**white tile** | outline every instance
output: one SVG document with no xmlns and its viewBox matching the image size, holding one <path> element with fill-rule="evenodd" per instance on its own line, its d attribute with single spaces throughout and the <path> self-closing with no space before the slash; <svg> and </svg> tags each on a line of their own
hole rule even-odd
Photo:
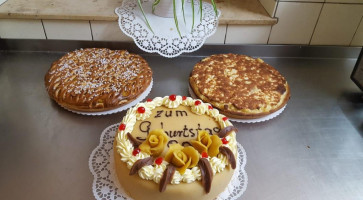
<svg viewBox="0 0 363 200">
<path fill-rule="evenodd" d="M 362 21 L 361 19 L 360 24 L 355 34 L 351 43 L 351 46 L 363 46 L 363 19 Z"/>
<path fill-rule="evenodd" d="M 46 39 L 44 31 L 41 20 L 37 20 L 15 19 L 0 19 L 0 38 L 19 39 Z"/>
<path fill-rule="evenodd" d="M 93 38 L 96 41 L 133 41 L 133 39 L 122 32 L 119 26 L 117 21 L 112 22 L 108 21 L 90 21 L 91 23 L 91 27 Z"/>
<path fill-rule="evenodd" d="M 46 34 L 48 39 L 55 39 L 74 40 L 92 40 L 90 25 L 89 21 L 64 20 L 43 20 L 43 22 Z"/>
<path fill-rule="evenodd" d="M 363 0 L 327 0 L 324 2 L 331 3 L 359 3 L 363 4 Z"/>
<path fill-rule="evenodd" d="M 225 37 L 226 33 L 226 25 L 219 25 L 216 31 L 213 35 L 208 38 L 207 39 L 205 43 L 208 44 L 224 44 Z"/>
<path fill-rule="evenodd" d="M 259 0 L 262 5 L 271 17 L 273 17 L 275 13 L 275 10 L 277 5 L 277 1 L 275 0 Z"/>
<path fill-rule="evenodd" d="M 226 37 L 226 44 L 267 44 L 268 37 L 271 29 L 271 25 L 228 25 Z"/>
<path fill-rule="evenodd" d="M 363 11 L 363 5 L 359 4 L 335 4 L 325 3 L 319 19 L 314 33 L 311 41 L 311 45 L 349 45 L 359 24 L 362 17 Z"/>
<path fill-rule="evenodd" d="M 318 19 L 323 3 L 308 3 L 286 2 L 280 2 L 275 15 L 278 19 L 278 23 L 272 26 L 272 28 L 268 44 L 309 44 L 313 31 Z"/>
</svg>

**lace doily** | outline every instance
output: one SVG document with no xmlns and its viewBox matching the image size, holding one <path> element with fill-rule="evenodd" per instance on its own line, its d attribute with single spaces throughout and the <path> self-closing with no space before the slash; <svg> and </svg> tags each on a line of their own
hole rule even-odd
<svg viewBox="0 0 363 200">
<path fill-rule="evenodd" d="M 128 197 L 118 182 L 114 166 L 113 153 L 113 144 L 115 135 L 118 128 L 119 124 L 115 124 L 108 127 L 103 131 L 101 135 L 99 144 L 92 152 L 89 159 L 89 166 L 90 170 L 94 177 L 92 189 L 94 195 L 97 200 L 113 199 L 122 200 L 132 200 L 132 198 Z M 241 144 L 237 143 L 238 148 L 237 166 L 234 173 L 231 181 L 225 190 L 225 191 L 220 194 L 217 200 L 235 200 L 243 194 L 247 187 L 248 182 L 248 178 L 246 173 L 244 169 L 247 161 L 246 153 L 244 149 Z"/>
<path fill-rule="evenodd" d="M 198 10 L 199 6 L 199 1 L 195 1 L 195 16 L 194 25 L 192 31 L 192 14 L 191 3 L 185 0 L 185 23 L 182 14 L 177 14 L 181 37 L 179 35 L 176 28 L 174 18 L 165 18 L 157 16 L 151 13 L 153 0 L 143 0 L 142 4 L 145 14 L 154 33 L 149 29 L 139 8 L 136 0 L 124 0 L 121 7 L 116 8 L 115 12 L 119 17 L 118 23 L 121 30 L 130 37 L 132 37 L 137 46 L 144 51 L 151 53 L 158 53 L 162 56 L 171 58 L 179 55 L 185 52 L 192 52 L 198 50 L 205 42 L 206 38 L 214 34 L 218 26 L 218 19 L 220 15 L 220 11 L 218 9 L 218 16 L 215 16 L 215 13 L 211 4 L 203 2 L 202 22 L 200 20 L 200 14 Z"/>
</svg>

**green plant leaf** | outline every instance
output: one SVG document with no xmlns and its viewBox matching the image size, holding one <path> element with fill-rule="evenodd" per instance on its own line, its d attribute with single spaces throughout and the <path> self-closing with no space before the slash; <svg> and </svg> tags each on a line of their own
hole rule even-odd
<svg viewBox="0 0 363 200">
<path fill-rule="evenodd" d="M 184 7 L 184 0 L 182 0 L 182 10 L 183 14 L 184 24 L 186 24 L 185 16 Z"/>
<path fill-rule="evenodd" d="M 202 9 L 203 11 L 202 6 L 202 2 L 204 1 L 200 0 L 199 11 L 200 9 L 200 21 L 202 21 Z"/>
<path fill-rule="evenodd" d="M 192 12 L 192 23 L 191 32 L 193 32 L 194 24 L 195 17 L 194 4 L 194 0 L 191 0 Z"/>
<path fill-rule="evenodd" d="M 179 28 L 178 21 L 177 17 L 176 8 L 175 0 L 173 0 L 173 9 L 175 24 L 179 35 L 181 38 L 181 34 Z"/>
<path fill-rule="evenodd" d="M 141 1 L 141 0 L 136 1 L 138 2 L 138 5 L 141 10 L 145 20 L 148 27 L 152 32 L 154 35 L 154 33 L 147 19 L 142 6 Z"/>
<path fill-rule="evenodd" d="M 217 17 L 218 13 L 215 1 L 213 0 L 211 0 L 211 4 L 212 3 L 215 14 L 215 17 Z"/>
<path fill-rule="evenodd" d="M 155 0 L 152 6 L 152 13 L 154 13 L 156 5 L 158 5 L 160 2 L 160 0 Z"/>
</svg>

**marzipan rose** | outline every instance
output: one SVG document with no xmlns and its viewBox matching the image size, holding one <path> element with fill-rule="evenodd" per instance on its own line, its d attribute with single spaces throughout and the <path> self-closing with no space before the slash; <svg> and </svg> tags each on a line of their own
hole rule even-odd
<svg viewBox="0 0 363 200">
<path fill-rule="evenodd" d="M 169 140 L 169 139 L 164 130 L 160 129 L 156 129 L 149 132 L 149 133 L 146 139 L 139 147 L 140 150 L 149 154 L 152 156 L 156 157 L 160 155 L 163 151 L 165 147 Z"/>
<path fill-rule="evenodd" d="M 199 154 L 192 146 L 184 147 L 179 144 L 171 144 L 167 153 L 164 160 L 174 165 L 179 172 L 179 173 L 183 175 L 186 169 L 195 167 L 198 163 L 199 159 Z"/>
<path fill-rule="evenodd" d="M 208 132 L 203 130 L 198 132 L 197 140 L 192 140 L 191 143 L 194 148 L 200 153 L 206 152 L 207 154 L 208 152 L 208 156 L 212 157 L 217 156 L 219 152 L 219 148 L 222 144 L 222 142 L 220 138 L 216 135 L 214 135 L 210 136 Z"/>
</svg>

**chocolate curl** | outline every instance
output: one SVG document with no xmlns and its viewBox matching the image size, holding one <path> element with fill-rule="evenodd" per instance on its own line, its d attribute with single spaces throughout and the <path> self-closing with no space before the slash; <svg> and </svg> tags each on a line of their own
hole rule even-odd
<svg viewBox="0 0 363 200">
<path fill-rule="evenodd" d="M 127 137 L 130 141 L 134 147 L 134 148 L 138 148 L 141 143 L 141 142 L 137 140 L 129 133 L 127 133 Z"/>
<path fill-rule="evenodd" d="M 201 174 L 201 178 L 202 184 L 206 193 L 208 193 L 210 192 L 213 176 L 213 172 L 211 166 L 209 162 L 206 158 L 201 158 L 198 163 L 198 165 L 200 168 Z"/>
<path fill-rule="evenodd" d="M 227 159 L 231 165 L 232 169 L 235 169 L 236 167 L 236 161 L 235 157 L 233 153 L 229 148 L 225 146 L 221 146 L 219 149 L 219 152 L 226 156 Z"/>
<path fill-rule="evenodd" d="M 223 138 L 227 136 L 233 131 L 238 132 L 238 129 L 233 126 L 228 126 L 226 127 L 219 132 L 218 135 L 220 138 Z"/>
<path fill-rule="evenodd" d="M 176 168 L 171 164 L 169 164 L 163 174 L 162 178 L 160 180 L 159 188 L 159 192 L 164 192 L 166 188 L 167 184 L 171 183 L 172 180 L 175 172 L 176 170 Z"/>
<path fill-rule="evenodd" d="M 136 161 L 130 170 L 130 171 L 129 175 L 133 175 L 137 173 L 141 168 L 148 165 L 152 165 L 154 162 L 152 157 L 148 157 L 148 158 L 141 159 Z"/>
</svg>

